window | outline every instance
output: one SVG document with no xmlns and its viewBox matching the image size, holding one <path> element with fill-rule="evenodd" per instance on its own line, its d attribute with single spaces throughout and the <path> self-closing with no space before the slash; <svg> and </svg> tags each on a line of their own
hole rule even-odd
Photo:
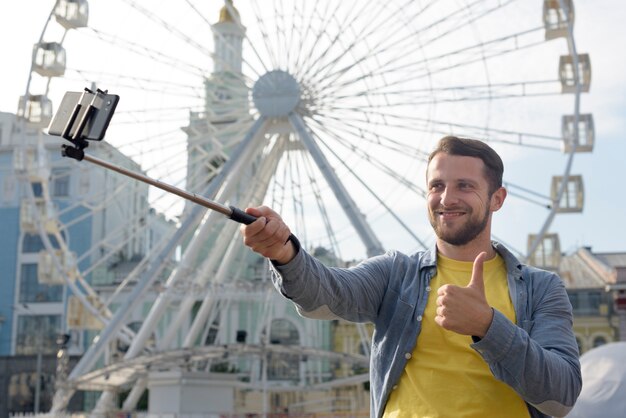
<svg viewBox="0 0 626 418">
<path fill-rule="evenodd" d="M 61 317 L 58 315 L 20 315 L 18 318 L 16 344 L 16 355 L 33 355 L 39 353 L 40 351 L 44 354 L 54 354 L 57 350 L 56 340 L 57 336 L 61 331 Z"/>
<path fill-rule="evenodd" d="M 11 375 L 8 385 L 8 401 L 7 403 L 9 415 L 14 414 L 27 413 L 32 414 L 35 406 L 37 374 L 34 370 L 19 372 Z M 51 409 L 52 398 L 54 394 L 54 375 L 49 373 L 41 373 L 40 377 L 39 394 L 39 409 L 45 411 Z"/>
<path fill-rule="evenodd" d="M 43 195 L 43 186 L 41 182 L 32 182 L 31 184 L 34 197 L 39 198 L 41 198 Z"/>
<path fill-rule="evenodd" d="M 52 174 L 53 188 L 53 197 L 68 197 L 70 194 L 70 175 L 69 170 L 65 169 L 61 170 L 54 170 Z"/>
<path fill-rule="evenodd" d="M 600 309 L 602 305 L 607 306 L 608 303 L 606 294 L 598 290 L 583 290 L 569 291 L 568 294 L 575 315 L 590 316 L 606 315 L 607 314 Z"/>
<path fill-rule="evenodd" d="M 600 313 L 599 312 L 600 305 L 602 301 L 602 295 L 603 294 L 598 291 L 590 291 L 588 296 L 589 306 L 590 311 L 596 314 Z"/>
<path fill-rule="evenodd" d="M 300 371 L 300 356 L 286 354 L 270 353 L 268 360 L 268 379 L 273 380 L 298 380 Z M 300 345 L 300 340 L 298 330 L 290 321 L 283 319 L 274 319 L 271 324 L 269 340 L 270 344 L 293 345 Z"/>
<path fill-rule="evenodd" d="M 28 234 L 27 232 L 24 236 L 22 244 L 22 253 L 36 253 L 46 249 L 41 238 L 38 234 Z M 47 235 L 53 247 L 58 249 L 60 247 L 54 235 Z"/>
<path fill-rule="evenodd" d="M 20 289 L 19 302 L 22 303 L 45 302 L 62 302 L 63 285 L 45 285 L 38 282 L 37 272 L 38 264 L 22 264 L 21 268 Z"/>
<path fill-rule="evenodd" d="M 603 345 L 607 343 L 607 339 L 605 337 L 601 336 L 598 336 L 593 339 L 593 348 L 595 348 Z"/>
<path fill-rule="evenodd" d="M 2 196 L 3 202 L 7 203 L 13 201 L 15 197 L 16 187 L 16 181 L 15 177 L 11 176 L 6 176 L 3 180 L 2 185 L 3 189 L 2 192 Z"/>
</svg>

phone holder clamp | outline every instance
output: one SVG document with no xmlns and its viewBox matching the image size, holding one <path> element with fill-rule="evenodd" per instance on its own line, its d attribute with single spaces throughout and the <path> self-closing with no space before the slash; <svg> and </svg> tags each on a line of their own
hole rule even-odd
<svg viewBox="0 0 626 418">
<path fill-rule="evenodd" d="M 97 89 L 95 94 L 92 90 L 85 88 L 83 94 L 87 93 L 95 95 L 93 99 L 80 119 L 81 120 L 77 120 L 82 108 L 81 100 L 76 104 L 63 130 L 62 137 L 72 143 L 73 146 L 67 145 L 62 145 L 62 155 L 80 161 L 84 159 L 84 149 L 88 147 L 89 143 L 84 137 L 83 132 L 89 121 L 96 114 L 97 109 L 94 105 L 95 99 L 101 94 L 107 94 L 108 90 L 104 91 Z M 72 130 L 76 124 L 76 128 L 72 135 Z"/>
</svg>

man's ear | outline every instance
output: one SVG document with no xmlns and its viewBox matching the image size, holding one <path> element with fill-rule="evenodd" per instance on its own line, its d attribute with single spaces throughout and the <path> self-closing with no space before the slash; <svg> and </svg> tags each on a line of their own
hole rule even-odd
<svg viewBox="0 0 626 418">
<path fill-rule="evenodd" d="M 503 187 L 499 187 L 492 195 L 490 201 L 490 208 L 492 212 L 498 211 L 503 205 L 505 200 L 507 196 L 507 192 L 505 188 Z"/>
</svg>

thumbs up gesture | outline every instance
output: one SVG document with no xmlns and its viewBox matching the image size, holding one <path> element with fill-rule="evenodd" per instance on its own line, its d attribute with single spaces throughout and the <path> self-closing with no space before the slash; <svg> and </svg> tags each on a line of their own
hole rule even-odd
<svg viewBox="0 0 626 418">
<path fill-rule="evenodd" d="M 493 311 L 486 301 L 483 277 L 483 263 L 488 253 L 481 252 L 474 260 L 471 280 L 465 288 L 453 285 L 443 285 L 438 290 L 437 304 L 435 322 L 445 329 L 464 335 L 470 335 L 482 338 L 488 330 L 493 318 Z"/>
</svg>

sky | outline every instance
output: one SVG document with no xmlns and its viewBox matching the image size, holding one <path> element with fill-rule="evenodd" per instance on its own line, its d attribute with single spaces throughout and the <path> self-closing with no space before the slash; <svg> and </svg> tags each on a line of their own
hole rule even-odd
<svg viewBox="0 0 626 418">
<path fill-rule="evenodd" d="M 596 130 L 596 145 L 593 153 L 575 159 L 573 174 L 583 174 L 585 191 L 585 206 L 584 213 L 557 217 L 552 229 L 560 234 L 562 251 L 569 252 L 580 246 L 591 246 L 595 252 L 626 251 L 626 134 L 626 47 L 626 3 L 621 0 L 578 0 L 574 2 L 576 8 L 575 35 L 578 53 L 590 53 L 592 66 L 591 92 L 582 95 L 582 111 L 593 113 Z M 0 52 L 1 56 L 0 99 L 0 112 L 15 112 L 19 96 L 24 94 L 29 73 L 32 45 L 38 40 L 54 0 L 21 0 L 17 2 L 3 2 L 0 6 Z"/>
</svg>

